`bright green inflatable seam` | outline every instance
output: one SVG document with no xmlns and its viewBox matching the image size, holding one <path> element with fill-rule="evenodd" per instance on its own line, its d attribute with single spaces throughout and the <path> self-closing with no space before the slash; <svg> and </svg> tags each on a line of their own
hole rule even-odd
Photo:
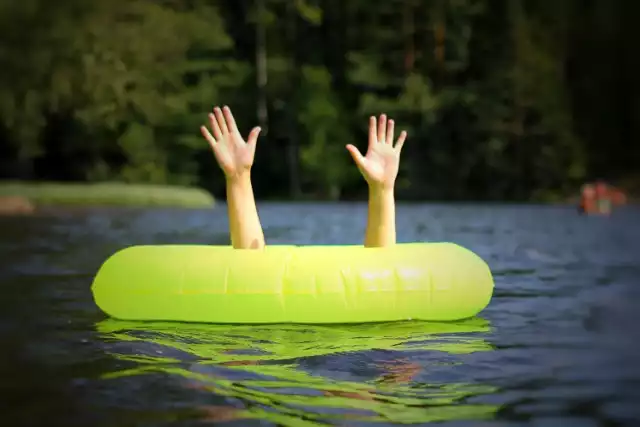
<svg viewBox="0 0 640 427">
<path fill-rule="evenodd" d="M 92 289 L 96 303 L 105 312 L 113 317 L 130 320 L 167 320 L 222 323 L 352 323 L 414 319 L 431 320 L 455 320 L 474 316 L 489 303 L 493 290 L 493 280 L 487 264 L 473 252 L 452 243 L 413 243 L 384 248 L 365 248 L 361 246 L 269 246 L 263 250 L 239 250 L 224 246 L 177 245 L 137 246 L 122 250 L 107 260 L 97 274 Z"/>
</svg>

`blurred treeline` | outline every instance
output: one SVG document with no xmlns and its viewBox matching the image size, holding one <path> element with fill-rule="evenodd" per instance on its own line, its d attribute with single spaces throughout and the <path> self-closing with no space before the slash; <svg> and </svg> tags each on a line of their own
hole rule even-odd
<svg viewBox="0 0 640 427">
<path fill-rule="evenodd" d="M 631 173 L 640 162 L 640 52 L 637 47 L 639 2 L 631 0 L 387 0 L 383 1 L 341 0 L 0 0 L 0 154 L 3 178 L 35 180 L 112 181 L 191 184 L 204 186 L 219 196 L 224 192 L 224 182 L 199 128 L 214 104 L 229 104 L 244 135 L 258 123 L 265 131 L 259 142 L 253 181 L 258 197 L 301 197 L 348 198 L 362 194 L 366 187 L 344 146 L 351 141 L 366 150 L 367 115 L 387 112 L 411 135 L 404 149 L 397 194 L 402 198 L 419 199 L 550 200 L 568 195 L 586 178 L 616 179 Z"/>
</svg>

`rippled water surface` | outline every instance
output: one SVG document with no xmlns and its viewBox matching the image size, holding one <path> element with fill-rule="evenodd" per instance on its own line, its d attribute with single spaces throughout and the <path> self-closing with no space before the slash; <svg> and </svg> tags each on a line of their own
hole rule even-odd
<svg viewBox="0 0 640 427">
<path fill-rule="evenodd" d="M 81 210 L 48 212 L 34 217 L 0 218 L 0 413 L 3 426 L 185 426 L 202 424 L 316 426 L 426 425 L 435 422 L 447 426 L 631 426 L 640 425 L 640 266 L 639 208 L 627 207 L 608 217 L 581 217 L 568 207 L 443 205 L 399 205 L 397 217 L 399 241 L 451 241 L 466 246 L 487 260 L 495 276 L 496 288 L 491 305 L 476 318 L 454 323 L 413 322 L 339 326 L 272 325 L 264 326 L 231 326 L 119 321 L 106 318 L 93 303 L 89 287 L 99 266 L 113 252 L 129 245 L 175 243 L 228 244 L 226 209 L 222 206 L 210 211 L 156 210 Z M 366 217 L 365 204 L 260 204 L 260 213 L 268 243 L 317 244 L 355 244 L 363 240 Z"/>
</svg>

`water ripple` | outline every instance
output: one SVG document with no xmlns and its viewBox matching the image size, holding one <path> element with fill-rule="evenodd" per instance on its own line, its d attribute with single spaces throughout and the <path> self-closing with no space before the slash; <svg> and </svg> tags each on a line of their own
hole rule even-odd
<svg viewBox="0 0 640 427">
<path fill-rule="evenodd" d="M 0 343 L 0 401 L 9 402 L 2 419 L 10 426 L 30 426 L 46 420 L 52 425 L 189 425 L 230 422 L 239 425 L 323 426 L 420 425 L 436 422 L 449 426 L 635 426 L 640 420 L 640 364 L 640 330 L 637 326 L 640 297 L 640 230 L 637 225 L 638 207 L 629 206 L 608 218 L 579 217 L 571 207 L 496 205 L 442 205 L 398 204 L 398 241 L 452 241 L 474 250 L 490 264 L 496 283 L 494 298 L 481 317 L 453 323 L 410 322 L 387 324 L 320 326 L 271 325 L 251 326 L 192 325 L 156 322 L 123 322 L 105 318 L 94 303 L 89 289 L 95 271 L 110 254 L 132 244 L 229 244 L 228 225 L 225 208 L 199 211 L 127 209 L 59 210 L 28 218 L 0 218 Z M 300 204 L 260 204 L 261 218 L 269 244 L 361 244 L 366 224 L 366 204 Z"/>
</svg>

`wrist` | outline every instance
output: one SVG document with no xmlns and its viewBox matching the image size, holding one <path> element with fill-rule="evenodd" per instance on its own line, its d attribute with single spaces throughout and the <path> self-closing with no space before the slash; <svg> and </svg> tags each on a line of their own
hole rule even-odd
<svg viewBox="0 0 640 427">
<path fill-rule="evenodd" d="M 229 176 L 226 178 L 226 182 L 227 198 L 237 200 L 244 199 L 249 196 L 253 194 L 253 190 L 249 173 L 235 176 Z"/>
<path fill-rule="evenodd" d="M 232 175 L 226 175 L 225 177 L 227 186 L 236 187 L 243 187 L 251 184 L 250 171 L 246 171 L 244 172 Z"/>
<path fill-rule="evenodd" d="M 389 186 L 381 185 L 369 185 L 369 196 L 370 200 L 382 200 L 390 198 L 393 198 L 394 194 L 394 185 Z"/>
</svg>

